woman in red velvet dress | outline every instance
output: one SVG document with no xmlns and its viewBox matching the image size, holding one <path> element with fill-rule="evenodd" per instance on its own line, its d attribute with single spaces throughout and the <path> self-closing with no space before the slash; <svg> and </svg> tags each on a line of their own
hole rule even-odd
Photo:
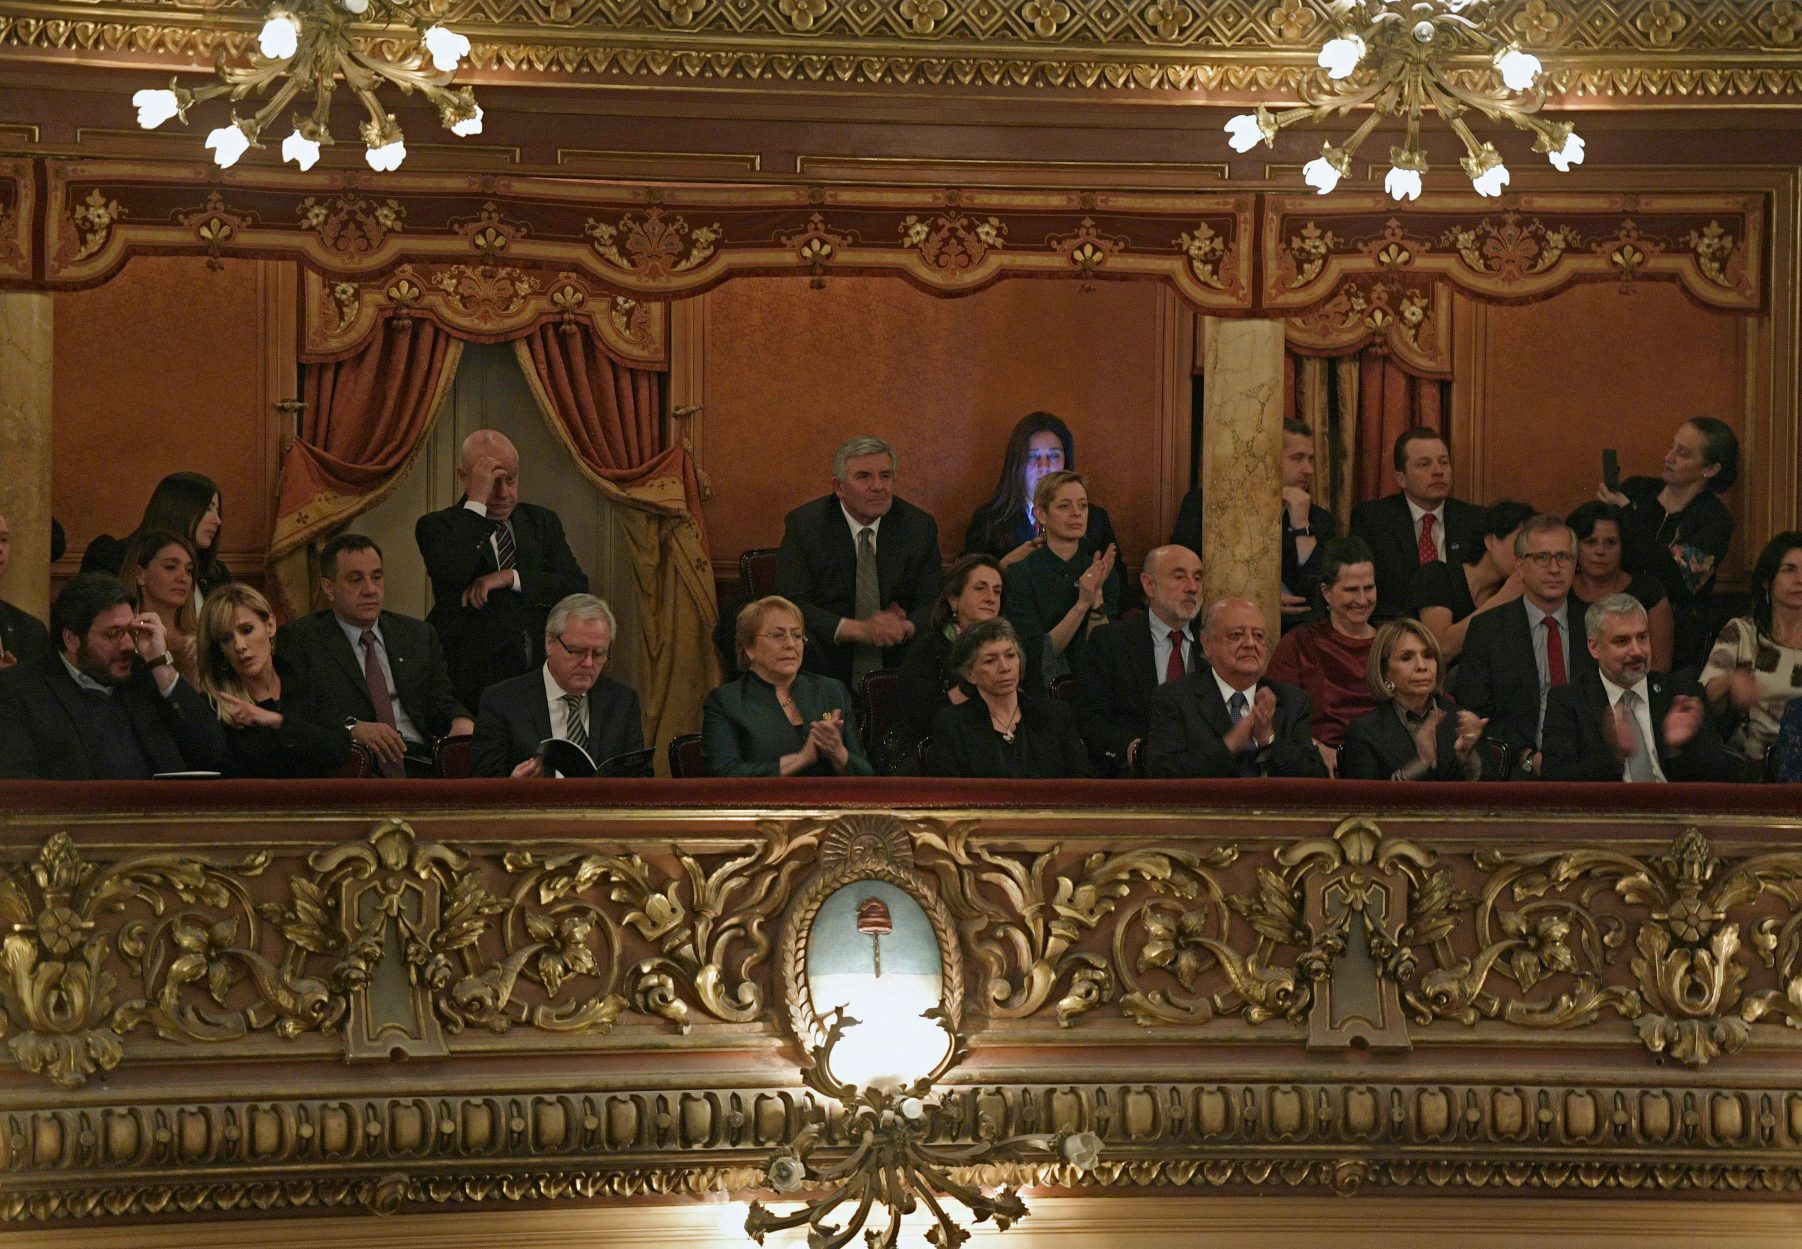
<svg viewBox="0 0 1802 1249">
<path fill-rule="evenodd" d="M 1369 621 L 1377 601 L 1373 554 L 1366 543 L 1358 537 L 1343 537 L 1328 542 L 1320 555 L 1320 593 L 1328 615 L 1285 634 L 1277 645 L 1268 670 L 1269 678 L 1301 687 L 1308 694 L 1314 739 L 1330 772 L 1337 772 L 1337 755 L 1347 724 L 1375 706 L 1367 681 L 1368 656 L 1376 631 Z"/>
</svg>

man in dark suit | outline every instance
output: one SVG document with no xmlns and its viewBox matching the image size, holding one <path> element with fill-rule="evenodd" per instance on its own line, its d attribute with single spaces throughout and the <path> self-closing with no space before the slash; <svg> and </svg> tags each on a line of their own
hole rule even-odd
<svg viewBox="0 0 1802 1249">
<path fill-rule="evenodd" d="M 437 629 L 445 650 L 453 689 L 464 705 L 475 706 L 486 685 L 538 668 L 543 662 L 546 617 L 553 604 L 567 596 L 588 591 L 588 579 L 569 546 L 560 520 L 554 511 L 519 501 L 519 454 L 509 439 L 497 431 L 485 429 L 472 432 L 463 442 L 458 476 L 465 493 L 456 505 L 421 517 L 416 524 L 416 539 L 432 584 L 433 606 L 427 620 Z"/>
<path fill-rule="evenodd" d="M 937 597 L 942 571 L 936 522 L 930 515 L 893 495 L 897 461 L 892 447 L 880 439 L 861 435 L 845 442 L 835 454 L 833 492 L 789 512 L 777 559 L 777 593 L 800 606 L 808 633 L 807 666 L 853 686 L 868 672 L 898 665 L 916 629 L 915 613 L 923 620 Z"/>
<path fill-rule="evenodd" d="M 1107 776 L 1143 774 L 1143 742 L 1148 730 L 1151 698 L 1161 684 L 1182 678 L 1203 663 L 1191 628 L 1201 606 L 1202 570 L 1199 558 L 1188 547 L 1172 544 L 1153 549 L 1146 556 L 1140 580 L 1149 608 L 1143 615 L 1105 625 L 1092 635 L 1078 662 L 1075 712 L 1079 729 L 1098 773 Z"/>
<path fill-rule="evenodd" d="M 217 769 L 224 752 L 224 735 L 208 700 L 178 675 L 167 647 L 164 626 L 154 612 L 134 612 L 123 584 L 109 574 L 82 574 L 66 584 L 51 608 L 61 649 L 0 672 L 0 778 L 78 780 L 147 779 L 157 773 Z"/>
<path fill-rule="evenodd" d="M 1399 493 L 1361 503 L 1352 510 L 1350 534 L 1363 539 L 1374 553 L 1380 617 L 1407 615 L 1409 591 L 1417 568 L 1432 560 L 1461 565 L 1473 551 L 1481 554 L 1482 507 L 1450 497 L 1452 471 L 1449 450 L 1439 433 L 1427 427 L 1414 427 L 1398 437 L 1391 452 Z"/>
<path fill-rule="evenodd" d="M 1318 550 L 1337 535 L 1335 517 L 1327 509 L 1314 505 L 1311 494 L 1316 462 L 1314 430 L 1305 421 L 1285 420 L 1281 474 L 1282 610 L 1284 632 L 1309 618 L 1314 609 L 1315 591 L 1319 583 Z M 1189 490 L 1181 502 L 1170 542 L 1188 547 L 1197 557 L 1201 556 L 1202 493 L 1199 487 Z"/>
<path fill-rule="evenodd" d="M 1588 646 L 1597 666 L 1549 693 L 1544 730 L 1544 778 L 1552 780 L 1653 782 L 1674 781 L 1758 781 L 1757 767 L 1727 749 L 1708 723 L 1701 689 L 1696 683 L 1649 671 L 1651 648 L 1646 608 L 1630 595 L 1617 592 L 1589 606 L 1585 619 Z"/>
<path fill-rule="evenodd" d="M 385 591 L 381 549 L 367 536 L 345 533 L 327 543 L 320 555 L 322 592 L 331 606 L 283 626 L 277 634 L 277 653 L 292 667 L 298 689 L 291 695 L 284 685 L 284 705 L 292 698 L 301 715 L 323 724 L 345 724 L 353 739 L 371 750 L 383 776 L 431 775 L 431 744 L 440 737 L 471 734 L 473 722 L 450 688 L 444 653 L 435 630 L 426 622 L 383 610 Z"/>
<path fill-rule="evenodd" d="M 538 746 L 549 737 L 564 738 L 583 748 L 597 764 L 619 755 L 644 749 L 640 702 L 632 688 L 600 675 L 608 660 L 617 622 L 605 601 L 586 593 L 569 596 L 550 609 L 544 641 L 546 659 L 542 668 L 490 686 L 482 696 L 472 747 L 472 775 L 486 777 L 537 777 L 545 774 Z"/>
<path fill-rule="evenodd" d="M 1300 688 L 1263 678 L 1269 655 L 1267 628 L 1260 608 L 1244 599 L 1229 598 L 1212 603 L 1202 617 L 1202 647 L 1209 664 L 1185 677 L 1162 685 L 1152 696 L 1146 746 L 1148 775 L 1155 777 L 1209 777 L 1276 776 L 1327 778 L 1327 769 L 1312 739 L 1308 698 Z"/>
<path fill-rule="evenodd" d="M 0 600 L 0 669 L 48 656 L 50 652 L 49 639 L 45 626 L 34 617 L 9 603 Z M 0 576 L 4 575 L 10 560 L 10 527 L 6 518 L 0 515 Z"/>
<path fill-rule="evenodd" d="M 1488 737 L 1505 743 L 1513 760 L 1512 775 L 1518 778 L 1539 776 L 1543 761 L 1539 748 L 1549 692 L 1594 669 L 1595 660 L 1586 646 L 1571 639 L 1572 627 L 1582 628 L 1571 609 L 1569 595 L 1574 577 L 1576 543 L 1574 534 L 1559 517 L 1540 515 L 1525 520 L 1515 535 L 1515 553 L 1524 591 L 1519 599 L 1471 618 L 1454 681 L 1454 696 L 1459 706 L 1489 720 Z"/>
</svg>

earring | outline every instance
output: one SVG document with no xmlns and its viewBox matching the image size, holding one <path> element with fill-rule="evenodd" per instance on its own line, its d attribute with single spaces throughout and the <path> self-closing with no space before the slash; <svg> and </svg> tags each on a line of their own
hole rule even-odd
<svg viewBox="0 0 1802 1249">
<path fill-rule="evenodd" d="M 1381 683 L 1386 693 L 1393 695 L 1396 687 L 1392 681 L 1386 679 Z"/>
</svg>

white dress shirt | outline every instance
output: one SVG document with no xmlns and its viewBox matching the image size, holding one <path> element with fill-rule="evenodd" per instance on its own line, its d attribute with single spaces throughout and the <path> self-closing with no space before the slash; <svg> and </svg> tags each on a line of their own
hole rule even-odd
<svg viewBox="0 0 1802 1249">
<path fill-rule="evenodd" d="M 1444 511 L 1443 504 L 1433 509 L 1422 509 L 1404 494 L 1404 499 L 1410 512 L 1417 548 L 1421 532 L 1422 517 L 1431 514 L 1434 518 L 1433 537 L 1438 553 L 1437 558 L 1443 562 L 1446 557 L 1446 545 Z"/>
<path fill-rule="evenodd" d="M 1172 644 L 1171 639 L 1173 633 L 1179 633 L 1184 639 L 1184 672 L 1194 672 L 1196 661 L 1196 642 L 1186 629 L 1174 630 L 1153 611 L 1147 611 L 1153 641 L 1155 669 L 1158 683 L 1165 684 Z"/>
<path fill-rule="evenodd" d="M 866 524 L 855 519 L 840 500 L 841 513 L 850 529 L 854 553 L 862 532 L 868 530 L 871 536 L 872 550 L 879 553 L 879 528 L 882 520 L 881 516 Z M 840 632 L 847 619 L 841 618 L 834 632 L 834 642 L 838 641 Z"/>
<path fill-rule="evenodd" d="M 1658 758 L 1657 741 L 1650 713 L 1648 682 L 1644 676 L 1633 686 L 1623 687 L 1614 683 L 1606 675 L 1602 675 L 1603 686 L 1611 712 L 1618 710 L 1619 701 L 1629 688 L 1638 696 L 1633 711 L 1649 760 L 1655 781 L 1664 782 L 1668 779 L 1663 772 Z M 1627 761 L 1622 760 L 1622 780 L 1629 779 Z"/>
<path fill-rule="evenodd" d="M 396 729 L 407 742 L 422 746 L 428 741 L 408 714 L 399 697 L 390 661 L 378 620 L 376 624 L 367 627 L 374 634 L 377 644 L 375 648 L 380 668 L 386 682 L 396 721 Z M 333 618 L 347 638 L 359 669 L 364 668 L 364 652 L 361 639 L 365 627 L 347 622 L 334 614 Z"/>
</svg>

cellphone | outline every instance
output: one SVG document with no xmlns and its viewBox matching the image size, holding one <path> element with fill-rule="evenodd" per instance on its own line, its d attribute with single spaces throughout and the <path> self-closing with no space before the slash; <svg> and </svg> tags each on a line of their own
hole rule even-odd
<svg viewBox="0 0 1802 1249">
<path fill-rule="evenodd" d="M 1618 492 L 1620 477 L 1618 455 L 1616 450 L 1612 448 L 1602 450 L 1602 479 L 1605 486 L 1610 492 Z"/>
</svg>

